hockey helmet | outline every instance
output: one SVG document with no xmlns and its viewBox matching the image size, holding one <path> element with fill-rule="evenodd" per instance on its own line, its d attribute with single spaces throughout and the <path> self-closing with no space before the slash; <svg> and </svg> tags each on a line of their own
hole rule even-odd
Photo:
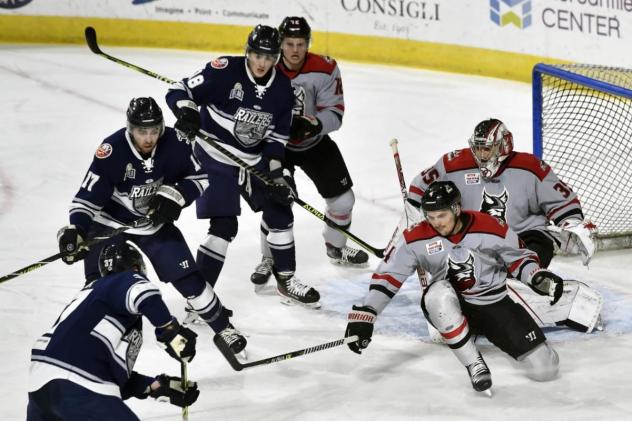
<svg viewBox="0 0 632 421">
<path fill-rule="evenodd" d="M 461 195 L 456 185 L 451 181 L 434 181 L 426 190 L 421 200 L 421 207 L 424 213 L 448 209 L 452 210 L 453 213 L 456 214 L 461 204 Z"/>
<path fill-rule="evenodd" d="M 280 54 L 280 38 L 279 31 L 275 28 L 264 25 L 257 25 L 251 32 L 248 37 L 246 52 L 246 56 L 250 51 L 260 54 L 269 55 L 274 57 L 278 61 Z"/>
<path fill-rule="evenodd" d="M 311 30 L 310 26 L 305 18 L 296 16 L 289 16 L 285 17 L 279 27 L 279 32 L 282 41 L 285 38 L 302 38 L 306 40 L 309 45 L 311 38 Z"/>
<path fill-rule="evenodd" d="M 127 130 L 131 133 L 133 127 L 141 127 L 145 128 L 160 126 L 160 136 L 164 133 L 165 128 L 163 115 L 161 109 L 152 97 L 140 97 L 138 98 L 132 98 L 127 110 Z"/>
<path fill-rule="evenodd" d="M 108 245 L 101 250 L 98 263 L 100 275 L 105 276 L 111 274 L 135 269 L 141 274 L 146 275 L 146 267 L 142 256 L 136 247 L 126 240 L 125 242 Z"/>
<path fill-rule="evenodd" d="M 510 155 L 513 150 L 513 138 L 512 134 L 506 127 L 503 122 L 497 119 L 491 118 L 477 124 L 472 135 L 469 140 L 469 145 L 475 160 L 480 170 L 483 178 L 490 178 L 495 175 L 503 161 Z M 481 149 L 489 149 L 489 153 L 485 152 L 485 157 L 481 153 Z"/>
</svg>

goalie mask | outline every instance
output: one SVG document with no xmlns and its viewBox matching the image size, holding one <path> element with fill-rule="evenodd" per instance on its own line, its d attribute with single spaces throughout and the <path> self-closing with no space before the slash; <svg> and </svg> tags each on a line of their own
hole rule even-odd
<svg viewBox="0 0 632 421">
<path fill-rule="evenodd" d="M 484 179 L 492 178 L 496 173 L 504 160 L 510 155 L 513 150 L 513 137 L 510 131 L 506 127 L 503 122 L 497 119 L 489 119 L 481 122 L 475 127 L 473 135 L 469 138 L 469 143 L 472 153 Z"/>
<path fill-rule="evenodd" d="M 138 249 L 129 242 L 126 241 L 121 243 L 109 245 L 103 248 L 99 256 L 98 266 L 101 276 L 105 276 L 111 274 L 135 269 L 141 274 L 146 275 L 146 269 L 143 258 Z"/>
</svg>

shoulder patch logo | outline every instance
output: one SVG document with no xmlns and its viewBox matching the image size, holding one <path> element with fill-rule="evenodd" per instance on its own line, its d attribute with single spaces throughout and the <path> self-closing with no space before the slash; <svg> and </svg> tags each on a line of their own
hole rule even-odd
<svg viewBox="0 0 632 421">
<path fill-rule="evenodd" d="M 95 154 L 96 158 L 100 159 L 104 159 L 108 157 L 112 154 L 113 150 L 113 147 L 108 143 L 103 143 L 97 149 Z"/>
<path fill-rule="evenodd" d="M 229 95 L 229 99 L 236 99 L 240 101 L 243 101 L 244 93 L 241 83 L 237 82 L 238 83 L 235 83 Z"/>
<path fill-rule="evenodd" d="M 443 244 L 442 240 L 437 240 L 426 244 L 426 248 L 428 255 L 432 255 L 443 252 L 444 250 Z"/>
<path fill-rule="evenodd" d="M 211 67 L 215 69 L 223 69 L 227 67 L 228 65 L 228 59 L 224 57 L 214 58 L 210 63 Z"/>
</svg>

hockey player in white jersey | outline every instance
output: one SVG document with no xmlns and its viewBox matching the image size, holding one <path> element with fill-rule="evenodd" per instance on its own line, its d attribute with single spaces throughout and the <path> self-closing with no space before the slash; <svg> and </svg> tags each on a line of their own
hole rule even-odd
<svg viewBox="0 0 632 421">
<path fill-rule="evenodd" d="M 185 390 L 180 378 L 165 375 L 145 376 L 133 370 L 143 342 L 142 317 L 147 318 L 156 329 L 156 337 L 171 357 L 181 361 L 190 361 L 195 355 L 196 333 L 181 325 L 171 315 L 163 300 L 159 289 L 147 279 L 143 259 L 139 251 L 128 242 L 105 246 L 97 258 L 101 277 L 85 286 L 61 313 L 51 329 L 39 338 L 32 348 L 27 413 L 27 421 L 83 421 L 87 420 L 135 421 L 140 420 L 123 401 L 132 397 L 140 399 L 165 397 L 173 404 L 181 407 L 188 406 L 195 402 L 199 394 L 196 382 L 189 382 Z"/>
<path fill-rule="evenodd" d="M 569 186 L 559 179 L 550 166 L 530 153 L 513 151 L 513 135 L 500 120 L 491 118 L 477 124 L 469 141 L 469 148 L 453 151 L 442 156 L 434 165 L 415 176 L 409 187 L 409 202 L 418 208 L 428 186 L 435 180 L 449 180 L 455 183 L 461 192 L 464 209 L 472 209 L 487 213 L 508 224 L 529 249 L 537 252 L 542 267 L 548 267 L 554 254 L 556 245 L 567 251 L 578 250 L 582 256 L 583 262 L 587 265 L 593 255 L 595 249 L 591 236 L 592 224 L 585 220 L 578 197 Z M 551 306 L 519 282 L 509 281 L 510 295 L 528 310 L 540 326 L 566 325 L 577 330 L 588 332 L 601 325 L 599 316 L 602 305 L 602 299 L 598 292 L 583 283 L 571 281 L 565 283 L 563 296 L 556 306 Z"/>
<path fill-rule="evenodd" d="M 556 378 L 559 362 L 557 354 L 547 342 L 541 330 L 525 310 L 508 297 L 506 279 L 508 275 L 520 280 L 553 304 L 561 298 L 563 281 L 558 275 L 540 267 L 537 255 L 529 249 L 521 248 L 518 236 L 504 223 L 482 212 L 462 210 L 459 190 L 452 181 L 437 181 L 428 187 L 421 201 L 426 220 L 405 231 L 395 246 L 390 250 L 373 275 L 368 293 L 359 307 L 354 305 L 349 315 L 346 336 L 359 335 L 359 341 L 347 345 L 358 354 L 369 345 L 376 319 L 407 279 L 413 274 L 418 266 L 431 273 L 431 281 L 422 298 L 422 307 L 427 319 L 439 332 L 460 362 L 466 367 L 474 389 L 480 392 L 487 391 L 492 385 L 491 374 L 472 337 L 473 333 L 485 335 L 492 343 L 516 360 L 526 371 L 527 376 L 538 381 L 547 381 Z"/>
<path fill-rule="evenodd" d="M 281 48 L 283 54 L 276 69 L 289 77 L 293 86 L 295 100 L 289 141 L 287 145 L 284 165 L 293 173 L 296 167 L 300 167 L 314 183 L 320 195 L 326 200 L 326 216 L 340 226 L 346 229 L 351 225 L 352 211 L 355 199 L 352 189 L 353 182 L 339 148 L 329 135 L 341 127 L 344 111 L 344 100 L 341 75 L 335 60 L 327 56 L 313 54 L 308 51 L 311 41 L 311 28 L 304 17 L 285 17 L 278 29 L 282 38 Z M 333 263 L 351 266 L 366 266 L 369 257 L 365 252 L 346 245 L 346 236 L 325 224 L 323 232 L 327 254 Z M 262 219 L 261 230 L 262 260 L 250 278 L 257 285 L 265 284 L 270 276 L 273 259 L 265 240 L 268 232 L 267 224 Z"/>
</svg>

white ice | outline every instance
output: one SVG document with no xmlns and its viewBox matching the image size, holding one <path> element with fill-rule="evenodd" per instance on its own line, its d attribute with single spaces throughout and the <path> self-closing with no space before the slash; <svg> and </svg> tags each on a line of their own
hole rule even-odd
<svg viewBox="0 0 632 421">
<path fill-rule="evenodd" d="M 632 253 L 628 251 L 598 253 L 588 271 L 577 258 L 556 258 L 552 268 L 567 277 L 588 281 L 603 294 L 605 331 L 587 335 L 561 330 L 546 332 L 561 358 L 560 378 L 547 384 L 530 381 L 498 350 L 485 344 L 481 349 L 492 371 L 494 396 L 490 399 L 474 393 L 465 370 L 447 348 L 429 343 L 419 306 L 419 289 L 412 277 L 378 321 L 371 346 L 359 357 L 344 346 L 282 362 L 234 372 L 212 344 L 210 329 L 199 326 L 198 354 L 190 366 L 190 377 L 200 383 L 201 397 L 190 409 L 190 420 L 448 420 L 556 420 L 632 420 L 632 320 Z M 68 206 L 101 139 L 125 125 L 125 109 L 132 96 L 154 96 L 163 107 L 166 84 L 93 55 L 86 47 L 0 46 L 0 276 L 57 252 L 56 231 L 67 222 Z M 388 141 L 397 136 L 407 181 L 447 151 L 463 147 L 476 122 L 491 116 L 502 118 L 513 132 L 517 149 L 531 151 L 531 89 L 527 84 L 453 74 L 341 62 L 347 105 L 343 128 L 333 135 L 344 155 L 355 183 L 356 203 L 351 231 L 378 249 L 385 246 L 400 215 L 402 202 Z M 362 270 L 332 266 L 326 257 L 321 233 L 322 223 L 303 209 L 295 207 L 298 275 L 322 293 L 322 310 L 282 306 L 271 286 L 267 295 L 255 295 L 248 277 L 259 259 L 259 218 L 244 205 L 238 237 L 232 244 L 216 290 L 226 305 L 235 311 L 234 323 L 248 336 L 251 361 L 343 338 L 347 310 L 366 293 L 370 274 L 379 261 L 372 257 L 369 268 Z M 0 285 L 0 420 L 25 419 L 29 354 L 32 342 L 51 325 L 63 307 L 83 285 L 81 265 L 67 266 L 59 261 Z M 174 79 L 192 74 L 214 54 L 104 47 L 109 53 Z M 135 369 L 148 374 L 179 373 L 179 365 L 156 346 L 151 330 L 146 326 L 145 343 Z M 131 400 L 127 402 L 143 420 L 179 420 L 180 409 L 162 402 Z M 194 251 L 206 233 L 206 222 L 196 220 L 193 209 L 187 209 L 177 223 Z M 296 179 L 302 200 L 323 211 L 324 203 L 309 180 L 300 171 Z M 169 284 L 160 285 L 173 314 L 183 317 L 183 300 Z M 165 108 L 168 125 L 175 120 Z"/>
</svg>

